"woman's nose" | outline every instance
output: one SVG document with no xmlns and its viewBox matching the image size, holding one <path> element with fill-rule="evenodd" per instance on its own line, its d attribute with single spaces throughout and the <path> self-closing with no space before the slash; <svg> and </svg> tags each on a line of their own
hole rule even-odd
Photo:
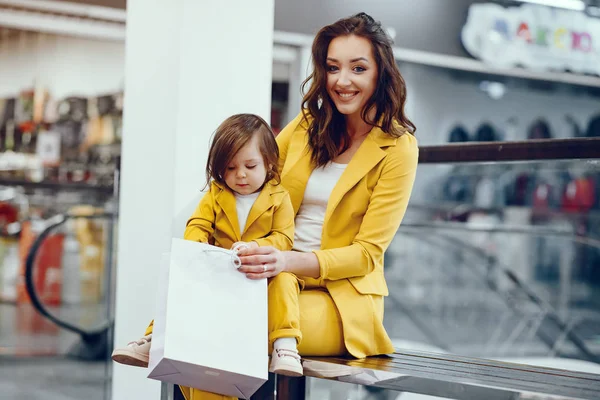
<svg viewBox="0 0 600 400">
<path fill-rule="evenodd" d="M 342 87 L 347 86 L 349 86 L 351 83 L 349 72 L 346 70 L 342 69 L 340 72 L 338 83 L 338 85 Z"/>
</svg>

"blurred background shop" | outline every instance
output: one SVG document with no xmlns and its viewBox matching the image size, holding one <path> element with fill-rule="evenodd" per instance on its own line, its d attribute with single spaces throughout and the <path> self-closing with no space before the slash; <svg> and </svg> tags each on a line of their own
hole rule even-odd
<svg viewBox="0 0 600 400">
<path fill-rule="evenodd" d="M 414 121 L 422 153 L 414 192 L 405 220 L 386 255 L 386 274 L 390 288 L 384 322 L 397 347 L 486 358 L 600 373 L 600 62 L 600 0 L 495 1 L 443 0 L 358 1 L 354 0 L 275 0 L 271 100 L 271 122 L 276 133 L 300 111 L 300 84 L 307 75 L 312 37 L 321 26 L 363 10 L 382 22 L 395 42 L 395 55 L 408 87 L 407 115 Z M 0 391 L 2 399 L 113 399 L 112 323 L 114 319 L 120 175 L 124 98 L 127 94 L 125 76 L 126 0 L 0 0 Z M 310 381 L 308 398 L 401 399 L 419 398 L 405 393 L 393 394 L 347 385 Z"/>
</svg>

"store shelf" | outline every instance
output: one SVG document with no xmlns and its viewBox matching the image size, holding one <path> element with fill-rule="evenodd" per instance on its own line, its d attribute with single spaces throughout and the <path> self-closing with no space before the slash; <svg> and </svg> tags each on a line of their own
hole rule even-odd
<svg viewBox="0 0 600 400">
<path fill-rule="evenodd" d="M 126 23 L 126 11 L 124 10 L 108 7 L 85 4 L 79 4 L 72 2 L 58 2 L 54 0 L 0 0 L 0 5 L 8 7 L 12 7 L 22 9 L 27 9 L 52 14 L 67 15 L 77 17 Z"/>
<path fill-rule="evenodd" d="M 600 88 L 600 77 L 563 72 L 539 71 L 529 70 L 522 68 L 498 68 L 472 58 L 448 55 L 400 47 L 393 48 L 395 59 L 400 62 L 405 62 L 459 71 L 493 75 L 540 81 L 549 82 L 553 82 L 578 86 Z M 274 34 L 274 44 L 302 47 L 310 47 L 312 43 L 313 38 L 309 35 L 288 32 L 276 31 Z"/>
<path fill-rule="evenodd" d="M 18 186 L 30 189 L 47 189 L 59 191 L 91 191 L 106 194 L 112 194 L 114 190 L 112 186 L 102 186 L 84 183 L 70 183 L 48 182 L 33 182 L 21 179 L 4 178 L 0 178 L 0 186 Z"/>
<path fill-rule="evenodd" d="M 563 72 L 539 71 L 529 70 L 522 68 L 496 68 L 490 65 L 471 58 L 439 54 L 416 50 L 403 48 L 394 48 L 394 52 L 396 60 L 402 62 L 406 62 L 424 65 L 453 70 L 485 74 L 517 78 L 540 81 L 560 83 L 565 84 L 588 87 L 600 88 L 600 77 Z"/>
<path fill-rule="evenodd" d="M 57 14 L 45 9 L 39 10 L 13 8 L 13 5 L 4 4 L 6 1 L 0 0 L 0 26 L 13 29 L 62 35 L 68 35 L 102 40 L 121 41 L 125 41 L 125 24 L 121 22 L 116 22 L 113 20 L 104 20 L 88 17 L 86 18 L 79 15 Z M 92 12 L 89 12 L 90 15 L 96 15 Z"/>
</svg>

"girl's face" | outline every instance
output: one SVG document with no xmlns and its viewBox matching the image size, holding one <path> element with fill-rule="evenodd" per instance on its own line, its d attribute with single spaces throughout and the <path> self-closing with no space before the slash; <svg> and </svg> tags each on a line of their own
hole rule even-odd
<svg viewBox="0 0 600 400">
<path fill-rule="evenodd" d="M 261 189 L 266 180 L 267 170 L 259 145 L 260 135 L 254 134 L 251 140 L 243 147 L 235 155 L 226 167 L 224 179 L 228 187 L 235 192 L 242 195 L 251 194 Z"/>
<path fill-rule="evenodd" d="M 377 67 L 370 41 L 364 38 L 353 35 L 337 37 L 331 41 L 328 48 L 326 69 L 327 73 L 327 91 L 338 111 L 347 116 L 361 113 L 365 105 L 375 91 L 378 76 Z"/>
</svg>

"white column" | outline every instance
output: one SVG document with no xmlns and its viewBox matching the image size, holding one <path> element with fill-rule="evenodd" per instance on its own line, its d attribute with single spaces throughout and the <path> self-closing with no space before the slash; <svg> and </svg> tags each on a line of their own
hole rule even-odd
<svg viewBox="0 0 600 400">
<path fill-rule="evenodd" d="M 287 120 L 286 123 L 290 121 L 300 112 L 301 108 L 302 97 L 301 86 L 303 82 L 310 74 L 312 68 L 311 45 L 304 45 L 297 48 L 297 55 L 291 67 L 288 94 Z"/>
<path fill-rule="evenodd" d="M 243 0 L 214 1 L 194 0 L 128 0 L 126 50 L 124 137 L 122 151 L 122 167 L 117 270 L 116 317 L 115 343 L 120 346 L 141 336 L 146 326 L 153 317 L 160 253 L 168 250 L 171 237 L 181 237 L 185 222 L 198 202 L 205 175 L 205 165 L 210 137 L 220 122 L 229 115 L 241 112 L 257 113 L 269 121 L 270 111 L 274 0 L 247 1 Z M 146 378 L 147 370 L 114 364 L 112 400 L 157 399 L 161 396 L 159 383 Z"/>
</svg>

